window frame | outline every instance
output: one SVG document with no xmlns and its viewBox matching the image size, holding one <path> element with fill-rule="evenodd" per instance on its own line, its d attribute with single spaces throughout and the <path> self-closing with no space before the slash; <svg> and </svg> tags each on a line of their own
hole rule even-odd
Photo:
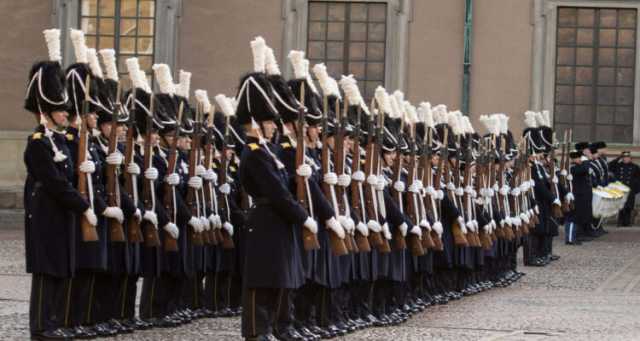
<svg viewBox="0 0 640 341">
<path fill-rule="evenodd" d="M 554 109 L 556 72 L 556 39 L 558 7 L 593 8 L 636 9 L 638 16 L 636 20 L 636 56 L 634 66 L 634 94 L 633 117 L 633 145 L 640 145 L 640 52 L 638 48 L 640 44 L 640 0 L 606 1 L 584 0 L 534 0 L 533 7 L 532 20 L 534 27 L 533 41 L 532 78 L 530 101 L 530 107 L 534 110 L 549 110 Z M 630 144 L 620 143 L 611 144 L 614 145 L 627 146 Z"/>
<path fill-rule="evenodd" d="M 344 2 L 355 3 L 359 2 L 370 3 L 387 3 L 387 13 L 385 45 L 384 78 L 384 87 L 391 89 L 407 89 L 408 45 L 408 25 L 412 21 L 413 9 L 413 0 L 326 0 L 330 2 Z M 309 0 L 282 0 L 282 17 L 284 21 L 283 36 L 283 51 L 296 50 L 306 50 L 307 45 L 308 9 Z M 293 74 L 290 64 L 285 55 L 281 54 L 280 63 L 283 67 L 283 74 L 288 77 Z"/>
</svg>

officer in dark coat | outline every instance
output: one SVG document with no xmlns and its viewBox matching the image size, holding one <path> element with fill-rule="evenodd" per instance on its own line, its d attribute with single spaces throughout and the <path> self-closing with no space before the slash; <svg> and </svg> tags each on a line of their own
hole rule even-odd
<svg viewBox="0 0 640 341">
<path fill-rule="evenodd" d="M 70 299 L 69 295 L 76 266 L 75 235 L 80 233 L 72 228 L 83 214 L 92 225 L 97 225 L 97 218 L 86 199 L 74 188 L 75 176 L 75 166 L 66 142 L 64 129 L 68 124 L 68 97 L 65 87 L 64 74 L 61 67 L 60 30 L 44 30 L 45 39 L 48 44 L 50 60 L 36 63 L 29 72 L 25 103 L 25 109 L 35 114 L 40 123 L 35 132 L 29 137 L 24 155 L 24 160 L 27 172 L 24 195 L 25 223 L 26 271 L 33 274 L 32 279 L 29 320 L 31 337 L 41 340 L 70 340 L 74 335 L 73 331 L 64 328 L 70 326 L 69 305 Z"/>
<path fill-rule="evenodd" d="M 304 275 L 301 263 L 295 260 L 300 259 L 299 242 L 294 240 L 298 234 L 293 230 L 305 228 L 317 234 L 317 224 L 297 202 L 288 189 L 288 177 L 285 167 L 273 152 L 273 146 L 267 141 L 272 137 L 276 127 L 274 121 L 278 112 L 273 103 L 273 92 L 264 72 L 263 58 L 266 47 L 262 38 L 257 38 L 252 43 L 254 54 L 254 71 L 242 78 L 239 92 L 236 97 L 239 101 L 236 112 L 238 124 L 243 126 L 246 136 L 246 147 L 242 153 L 239 172 L 241 182 L 254 204 L 247 219 L 245 240 L 246 252 L 243 275 L 243 291 L 242 336 L 250 340 L 265 340 L 273 338 L 272 332 L 278 333 L 276 321 L 283 308 L 282 297 L 288 297 L 288 290 L 299 288 L 304 282 Z M 288 313 L 289 301 L 283 310 Z"/>
<path fill-rule="evenodd" d="M 636 164 L 632 162 L 630 151 L 624 151 L 608 165 L 614 179 L 623 183 L 631 189 L 624 207 L 619 213 L 617 222 L 618 226 L 632 226 L 631 215 L 635 205 L 635 196 L 638 191 L 640 183 L 640 167 Z"/>
</svg>

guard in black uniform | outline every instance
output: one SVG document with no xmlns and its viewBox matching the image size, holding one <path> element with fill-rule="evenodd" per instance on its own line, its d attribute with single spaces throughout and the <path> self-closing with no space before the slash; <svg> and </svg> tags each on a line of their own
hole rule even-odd
<svg viewBox="0 0 640 341">
<path fill-rule="evenodd" d="M 617 226 L 632 226 L 631 215 L 635 205 L 635 196 L 638 191 L 638 187 L 640 183 L 640 167 L 636 164 L 632 162 L 630 151 L 623 151 L 619 156 L 608 164 L 608 166 L 615 180 L 620 181 L 631 189 L 624 207 L 619 213 L 618 217 Z"/>
</svg>

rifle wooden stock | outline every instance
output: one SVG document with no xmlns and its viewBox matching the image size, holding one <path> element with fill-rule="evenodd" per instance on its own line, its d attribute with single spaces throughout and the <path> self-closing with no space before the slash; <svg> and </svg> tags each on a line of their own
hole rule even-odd
<svg viewBox="0 0 640 341">
<path fill-rule="evenodd" d="M 221 154 L 221 166 L 219 172 L 218 178 L 220 179 L 220 183 L 224 184 L 228 182 L 227 177 L 227 172 L 229 165 L 229 161 L 227 157 L 227 148 L 228 128 L 225 128 L 227 131 Z M 227 230 L 223 229 L 218 229 L 215 240 L 216 239 L 222 242 L 223 249 L 231 249 L 236 248 L 232 237 Z M 230 208 L 228 204 L 228 195 L 226 194 L 220 193 L 220 198 L 219 202 L 222 207 L 222 211 L 230 218 Z M 227 127 L 230 122 L 227 119 Z M 218 237 L 222 239 L 217 238 Z"/>
<path fill-rule="evenodd" d="M 144 235 L 145 247 L 159 247 L 161 244 L 157 227 L 147 221 L 142 221 L 142 227 Z M 155 191 L 153 180 L 149 180 L 145 178 L 143 185 L 143 203 L 146 211 L 154 211 L 154 195 L 153 191 Z M 152 167 L 152 156 L 153 150 L 151 142 L 151 133 L 152 123 L 149 117 L 147 124 L 147 132 L 145 136 L 144 157 L 144 163 L 145 169 Z M 154 98 L 152 95 L 151 99 L 153 107 Z"/>
<path fill-rule="evenodd" d="M 205 145 L 204 150 L 205 154 L 204 161 L 204 165 L 206 169 L 210 170 L 212 166 L 212 162 L 213 146 L 211 139 L 208 139 L 208 143 Z M 212 194 L 210 191 L 214 185 L 210 180 L 205 179 L 204 184 L 203 182 L 205 203 L 213 203 L 214 197 L 213 199 Z M 206 232 L 210 241 L 212 245 L 218 245 L 219 241 L 216 235 L 215 230 L 213 227 L 208 231 Z M 215 196 L 215 190 L 213 194 Z M 214 210 L 212 207 L 212 213 Z"/>
<path fill-rule="evenodd" d="M 363 213 L 364 208 L 361 199 L 364 195 L 362 187 L 363 183 L 355 181 L 351 181 L 351 197 L 352 209 L 356 217 L 362 220 L 362 223 L 366 224 L 367 222 Z M 361 119 L 361 107 L 358 105 L 357 112 L 357 121 L 355 131 L 356 129 L 352 151 L 352 166 L 354 173 L 361 171 L 360 135 Z M 355 241 L 357 249 L 361 252 L 371 252 L 371 247 L 368 238 L 356 229 L 355 236 Z"/>
<path fill-rule="evenodd" d="M 200 144 L 200 137 L 197 131 L 198 127 L 194 127 L 194 133 L 192 137 L 191 148 L 189 155 L 189 178 L 196 176 L 196 169 L 198 161 L 198 152 Z M 187 191 L 187 206 L 190 208 L 192 217 L 199 217 L 198 206 L 196 201 L 197 199 L 197 191 L 190 186 Z M 203 245 L 204 243 L 202 234 L 197 232 L 194 228 L 188 225 L 188 235 L 194 245 Z"/>
<path fill-rule="evenodd" d="M 134 243 L 140 243 L 144 241 L 142 231 L 140 225 L 140 221 L 135 217 L 131 217 L 127 223 L 127 237 L 129 242 Z M 130 123 L 126 135 L 125 158 L 125 165 L 128 165 L 134 162 L 134 149 L 135 143 L 134 128 L 132 123 Z M 133 192 L 138 190 L 134 185 L 134 179 L 137 175 L 125 172 L 124 181 L 127 196 L 137 205 L 136 199 Z M 135 94 L 133 97 L 133 103 L 135 103 Z M 130 113 L 134 113 L 133 108 Z"/>
<path fill-rule="evenodd" d="M 82 162 L 86 161 L 88 140 L 88 128 L 86 120 L 86 115 L 82 115 L 82 119 L 78 149 L 78 167 Z M 96 226 L 91 225 L 83 213 L 80 219 L 81 219 L 80 224 L 82 239 L 85 242 L 98 241 L 98 236 Z M 83 196 L 88 202 L 90 199 L 87 181 L 91 181 L 87 178 L 91 176 L 78 170 L 78 190 L 81 196 Z"/>
</svg>

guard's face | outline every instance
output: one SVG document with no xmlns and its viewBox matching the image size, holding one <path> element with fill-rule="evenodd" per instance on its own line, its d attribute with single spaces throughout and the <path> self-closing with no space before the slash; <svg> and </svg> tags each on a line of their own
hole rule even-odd
<svg viewBox="0 0 640 341">
<path fill-rule="evenodd" d="M 191 144 L 191 138 L 187 136 L 180 136 L 178 139 L 177 146 L 182 150 L 190 150 Z"/>
<path fill-rule="evenodd" d="M 346 153 L 353 148 L 353 140 L 347 136 L 345 136 L 344 141 L 344 152 Z"/>
<path fill-rule="evenodd" d="M 68 112 L 64 111 L 55 111 L 51 113 L 51 118 L 56 126 L 67 126 L 68 124 L 68 116 L 69 116 Z"/>
<path fill-rule="evenodd" d="M 274 121 L 270 120 L 268 121 L 263 121 L 262 124 L 265 136 L 265 138 L 269 140 L 273 138 L 274 135 L 277 128 L 277 127 Z"/>
<path fill-rule="evenodd" d="M 627 164 L 630 163 L 631 163 L 632 159 L 630 156 L 626 156 L 622 158 L 623 163 Z"/>
<path fill-rule="evenodd" d="M 158 134 L 154 132 L 150 134 L 150 138 L 151 146 L 156 147 L 154 146 L 158 146 L 159 142 L 159 134 Z"/>
<path fill-rule="evenodd" d="M 384 160 L 386 165 L 389 166 L 391 166 L 397 156 L 397 154 L 394 150 L 393 152 L 385 152 L 383 155 Z"/>
<path fill-rule="evenodd" d="M 431 161 L 432 165 L 437 165 L 439 162 L 439 155 L 435 154 L 432 154 Z"/>
<path fill-rule="evenodd" d="M 117 134 L 118 141 L 123 141 L 126 139 L 127 127 L 126 125 L 120 124 L 117 127 L 116 136 Z"/>
<path fill-rule="evenodd" d="M 584 155 L 590 158 L 592 157 L 592 154 L 590 150 L 589 149 L 585 149 L 584 151 L 583 149 L 583 155 Z"/>
<path fill-rule="evenodd" d="M 86 117 L 87 126 L 90 128 L 97 128 L 97 115 L 94 113 L 88 113 Z"/>
<path fill-rule="evenodd" d="M 312 125 L 314 126 L 308 126 L 307 129 L 307 135 L 310 142 L 315 142 L 318 140 L 319 134 L 319 129 L 317 125 Z"/>
<path fill-rule="evenodd" d="M 100 128 L 100 131 L 103 136 L 103 137 L 108 138 L 111 136 L 112 124 L 111 122 L 106 122 L 108 123 L 102 123 L 99 128 Z"/>
</svg>

